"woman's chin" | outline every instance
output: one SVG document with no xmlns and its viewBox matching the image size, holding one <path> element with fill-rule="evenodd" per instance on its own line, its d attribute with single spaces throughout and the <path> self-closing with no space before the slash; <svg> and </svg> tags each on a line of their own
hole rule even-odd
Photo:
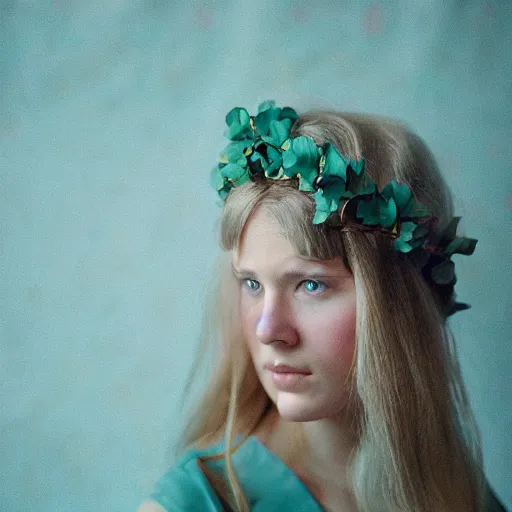
<svg viewBox="0 0 512 512">
<path fill-rule="evenodd" d="M 325 414 L 318 407 L 308 403 L 299 397 L 293 397 L 278 395 L 277 400 L 274 402 L 281 418 L 284 420 L 292 422 L 306 422 L 319 420 L 325 418 Z"/>
</svg>

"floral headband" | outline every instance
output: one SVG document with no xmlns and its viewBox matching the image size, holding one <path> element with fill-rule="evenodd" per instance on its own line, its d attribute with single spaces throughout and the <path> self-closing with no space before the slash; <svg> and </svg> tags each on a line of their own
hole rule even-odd
<svg viewBox="0 0 512 512">
<path fill-rule="evenodd" d="M 456 278 L 451 255 L 456 254 L 472 255 L 478 240 L 455 235 L 460 218 L 455 216 L 442 233 L 436 230 L 438 220 L 429 209 L 415 198 L 410 188 L 405 184 L 391 180 L 381 191 L 365 172 L 364 158 L 355 159 L 341 154 L 332 143 L 328 142 L 318 146 L 313 138 L 306 136 L 291 137 L 290 133 L 293 124 L 298 117 L 297 111 L 289 107 L 277 108 L 274 101 L 267 101 L 259 105 L 257 116 L 250 116 L 245 108 L 235 107 L 226 116 L 227 129 L 225 135 L 231 142 L 222 153 L 220 161 L 215 170 L 215 187 L 221 199 L 225 201 L 231 189 L 250 181 L 295 180 L 300 190 L 311 195 L 315 202 L 314 224 L 326 223 L 345 229 L 375 230 L 387 233 L 393 239 L 392 246 L 395 251 L 406 253 L 421 270 L 424 277 L 437 294 L 443 299 L 445 317 L 471 306 L 456 302 L 454 288 Z"/>
</svg>

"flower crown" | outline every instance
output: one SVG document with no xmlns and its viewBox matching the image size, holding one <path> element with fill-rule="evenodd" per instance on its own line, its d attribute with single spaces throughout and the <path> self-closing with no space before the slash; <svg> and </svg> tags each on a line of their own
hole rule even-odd
<svg viewBox="0 0 512 512">
<path fill-rule="evenodd" d="M 225 201 L 231 189 L 250 181 L 295 180 L 300 190 L 311 195 L 315 202 L 314 224 L 328 223 L 343 229 L 377 230 L 388 234 L 393 239 L 392 246 L 394 250 L 407 254 L 421 270 L 424 277 L 443 302 L 443 313 L 447 316 L 471 306 L 456 302 L 454 288 L 456 278 L 451 255 L 456 254 L 472 255 L 478 240 L 455 235 L 460 217 L 455 217 L 442 232 L 437 231 L 438 220 L 429 209 L 415 198 L 410 188 L 406 184 L 391 180 L 381 191 L 365 172 L 364 158 L 359 157 L 355 159 L 341 154 L 331 142 L 318 145 L 313 138 L 306 136 L 291 137 L 290 133 L 293 124 L 298 117 L 297 111 L 289 107 L 277 108 L 274 101 L 267 101 L 259 105 L 257 116 L 250 116 L 245 108 L 235 107 L 226 116 L 227 129 L 225 135 L 231 142 L 222 153 L 220 162 L 215 169 L 215 187 L 221 199 Z"/>
</svg>

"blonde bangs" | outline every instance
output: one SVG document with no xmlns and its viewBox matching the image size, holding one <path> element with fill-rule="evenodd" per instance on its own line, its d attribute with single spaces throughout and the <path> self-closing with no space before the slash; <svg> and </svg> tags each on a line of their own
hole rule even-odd
<svg viewBox="0 0 512 512">
<path fill-rule="evenodd" d="M 344 242 L 344 232 L 329 227 L 324 224 L 314 225 L 312 221 L 314 216 L 314 203 L 311 197 L 298 190 L 296 184 L 286 181 L 271 184 L 249 183 L 232 190 L 225 205 L 220 227 L 221 246 L 226 251 L 237 251 L 239 246 L 244 227 L 252 214 L 259 208 L 264 208 L 280 225 L 284 235 L 290 242 L 300 257 L 317 260 L 332 260 L 340 257 L 350 271 L 345 255 Z"/>
</svg>

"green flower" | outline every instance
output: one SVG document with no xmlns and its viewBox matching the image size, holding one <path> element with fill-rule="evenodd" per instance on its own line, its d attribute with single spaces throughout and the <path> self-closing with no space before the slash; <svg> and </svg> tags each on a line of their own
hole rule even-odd
<svg viewBox="0 0 512 512">
<path fill-rule="evenodd" d="M 459 217 L 454 217 L 446 227 L 439 233 L 431 237 L 428 244 L 438 251 L 449 256 L 456 254 L 471 255 L 474 251 L 478 240 L 465 237 L 459 237 L 456 235 L 456 231 L 461 218 Z"/>
<path fill-rule="evenodd" d="M 346 184 L 347 180 L 347 170 L 348 160 L 340 154 L 334 145 L 328 143 L 323 147 L 324 153 L 324 166 L 322 176 L 328 177 L 335 176 L 342 179 Z"/>
<path fill-rule="evenodd" d="M 296 111 L 288 107 L 282 109 L 275 107 L 275 101 L 266 101 L 259 105 L 258 109 L 258 113 L 254 119 L 254 123 L 258 134 L 265 142 L 278 147 L 282 145 L 284 141 L 288 139 L 290 134 L 290 130 L 292 125 L 298 117 Z"/>
<path fill-rule="evenodd" d="M 394 199 L 398 209 L 402 218 L 418 218 L 431 216 L 432 213 L 426 206 L 416 200 L 410 188 L 405 183 L 399 183 L 392 179 L 384 188 L 381 192 L 381 196 L 392 198 Z"/>
<path fill-rule="evenodd" d="M 313 220 L 313 224 L 319 224 L 324 222 L 329 216 L 333 212 L 337 211 L 340 205 L 340 200 L 346 189 L 345 183 L 341 178 L 334 176 L 324 178 L 323 176 L 321 181 L 322 185 L 312 196 L 314 198 L 316 205 L 315 215 Z"/>
<path fill-rule="evenodd" d="M 418 225 L 416 222 L 410 221 L 399 223 L 399 237 L 393 241 L 393 248 L 399 252 L 407 253 L 416 248 L 422 247 L 425 242 L 426 236 L 428 233 L 428 228 L 424 225 Z"/>
<path fill-rule="evenodd" d="M 331 213 L 336 211 L 349 199 L 356 196 L 373 194 L 375 190 L 375 184 L 366 178 L 363 172 L 364 168 L 364 161 L 360 159 L 356 161 L 348 157 L 341 155 L 334 145 L 328 142 L 322 148 L 323 155 L 321 159 L 321 165 L 323 169 L 320 176 L 318 176 L 314 184 L 318 189 L 313 195 L 316 205 L 316 210 L 313 222 L 316 224 L 324 222 Z"/>
<path fill-rule="evenodd" d="M 440 285 L 455 284 L 456 280 L 453 261 L 449 260 L 449 259 L 434 267 L 431 272 L 431 276 L 434 282 Z"/>
<path fill-rule="evenodd" d="M 290 136 L 291 126 L 298 116 L 294 109 L 287 107 L 282 109 L 275 107 L 275 101 L 268 101 L 259 105 L 256 117 L 252 118 L 245 108 L 236 107 L 227 114 L 226 121 L 228 128 L 224 134 L 232 141 L 222 152 L 218 169 L 215 186 L 222 199 L 226 197 L 234 186 L 238 186 L 248 181 L 254 176 L 278 179 L 283 175 L 283 159 L 281 146 Z"/>
<path fill-rule="evenodd" d="M 381 226 L 388 229 L 396 224 L 398 211 L 395 200 L 391 197 L 383 197 L 380 193 L 376 193 L 372 198 L 359 200 L 356 213 L 357 217 L 361 218 L 364 225 L 373 226 Z"/>
<path fill-rule="evenodd" d="M 299 190 L 311 192 L 315 191 L 314 183 L 318 175 L 319 169 L 320 154 L 319 149 L 311 137 L 302 136 L 285 141 L 283 156 L 284 175 L 291 177 L 299 177 Z"/>
<path fill-rule="evenodd" d="M 228 164 L 217 167 L 216 189 L 221 199 L 225 199 L 233 187 L 240 186 L 250 180 L 249 172 L 247 168 L 236 164 L 228 163 Z"/>
<path fill-rule="evenodd" d="M 366 173 L 364 159 L 342 155 L 330 141 L 318 147 L 313 138 L 303 136 L 291 137 L 291 128 L 299 115 L 290 107 L 278 108 L 273 101 L 267 101 L 259 105 L 256 117 L 251 117 L 245 108 L 236 107 L 226 115 L 226 136 L 232 141 L 224 150 L 212 176 L 213 183 L 221 199 L 225 200 L 232 188 L 256 179 L 284 179 L 294 178 L 298 180 L 299 190 L 310 193 L 315 202 L 314 224 L 324 223 L 332 213 L 340 211 L 350 199 L 352 207 L 342 210 L 352 217 L 349 221 L 380 230 L 389 231 L 393 238 L 392 246 L 394 250 L 406 254 L 409 260 L 419 269 L 426 280 L 441 299 L 443 312 L 446 317 L 470 306 L 457 302 L 454 290 L 456 279 L 454 264 L 450 259 L 453 254 L 471 255 L 474 251 L 478 240 L 456 236 L 459 217 L 454 218 L 442 232 L 437 230 L 438 220 L 427 206 L 417 201 L 408 185 L 392 180 L 380 191 Z"/>
<path fill-rule="evenodd" d="M 220 163 L 223 164 L 231 163 L 243 166 L 247 165 L 247 159 L 246 155 L 247 153 L 247 149 L 254 143 L 249 140 L 244 140 L 242 141 L 236 141 L 229 144 L 224 150 L 221 154 Z"/>
<path fill-rule="evenodd" d="M 226 123 L 229 127 L 225 132 L 225 136 L 229 139 L 235 141 L 240 141 L 249 138 L 254 138 L 254 132 L 251 125 L 251 119 L 249 114 L 245 108 L 235 107 L 226 116 Z"/>
<path fill-rule="evenodd" d="M 282 167 L 283 159 L 281 150 L 261 140 L 253 145 L 252 152 L 249 156 L 248 163 L 252 175 L 276 179 L 282 176 Z"/>
</svg>

